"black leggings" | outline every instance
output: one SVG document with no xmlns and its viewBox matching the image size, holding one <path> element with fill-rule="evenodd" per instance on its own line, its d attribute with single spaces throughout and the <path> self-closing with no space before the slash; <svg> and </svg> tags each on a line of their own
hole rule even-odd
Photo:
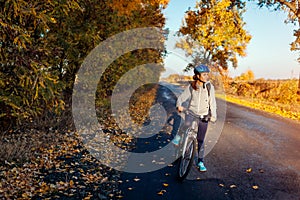
<svg viewBox="0 0 300 200">
<path fill-rule="evenodd" d="M 199 119 L 198 128 L 197 136 L 198 146 L 198 162 L 202 161 L 203 163 L 204 155 L 204 141 L 208 126 L 208 122 L 204 122 L 200 120 Z"/>
<path fill-rule="evenodd" d="M 198 162 L 202 161 L 203 163 L 204 155 L 204 141 L 208 126 L 208 122 L 206 121 L 201 121 L 199 117 L 196 117 L 191 115 L 187 115 L 185 121 L 185 125 L 186 127 L 190 127 L 191 125 L 193 120 L 197 120 L 198 126 L 197 136 L 198 150 Z"/>
</svg>

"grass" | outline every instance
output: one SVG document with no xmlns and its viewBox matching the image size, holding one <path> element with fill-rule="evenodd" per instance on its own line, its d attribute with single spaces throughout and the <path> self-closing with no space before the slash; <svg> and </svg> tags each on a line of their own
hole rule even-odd
<svg viewBox="0 0 300 200">
<path fill-rule="evenodd" d="M 232 95 L 216 94 L 216 97 L 223 99 L 229 102 L 234 103 L 248 107 L 256 109 L 265 111 L 269 113 L 276 114 L 283 117 L 288 118 L 295 120 L 300 121 L 300 109 L 298 105 L 290 105 L 282 104 L 275 102 L 264 101 L 259 99 L 254 99 L 243 97 L 234 96 Z"/>
<path fill-rule="evenodd" d="M 38 152 L 42 149 L 48 148 L 51 144 L 59 144 L 63 139 L 63 134 L 55 133 L 46 133 L 46 132 L 33 129 L 27 129 L 29 130 L 24 130 L 4 135 L 0 135 L 0 147 L 1 145 L 0 154 L 0 162 L 4 163 L 5 162 L 12 162 L 18 165 L 22 165 L 23 163 L 28 161 L 35 157 L 37 152 Z"/>
</svg>

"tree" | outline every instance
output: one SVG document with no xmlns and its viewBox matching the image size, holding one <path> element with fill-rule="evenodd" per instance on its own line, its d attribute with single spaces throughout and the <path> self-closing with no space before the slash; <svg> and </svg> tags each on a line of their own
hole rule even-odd
<svg viewBox="0 0 300 200">
<path fill-rule="evenodd" d="M 1 40 L 0 44 L 1 48 L 0 53 L 1 64 L 0 77 L 0 100 L 1 110 L 0 117 L 4 117 L 10 121 L 17 118 L 20 122 L 25 119 L 30 120 L 39 114 L 44 110 L 56 110 L 63 107 L 63 102 L 59 95 L 64 86 L 59 80 L 59 78 L 62 72 L 55 69 L 60 65 L 66 65 L 62 61 L 60 55 L 63 49 L 58 46 L 53 46 L 51 41 L 62 40 L 58 36 L 53 34 L 53 27 L 58 23 L 58 19 L 66 19 L 72 12 L 76 12 L 79 8 L 78 4 L 75 0 L 71 0 L 67 2 L 40 0 L 36 1 L 10 0 L 0 2 L 0 34 Z"/>
<path fill-rule="evenodd" d="M 119 15 L 124 15 L 129 16 L 131 15 L 133 11 L 140 10 L 141 8 L 141 6 L 145 6 L 145 5 L 155 6 L 159 5 L 160 7 L 164 9 L 168 4 L 169 0 L 130 0 L 132 1 L 124 0 L 112 0 L 110 4 L 109 4 L 113 9 L 117 10 Z"/>
<path fill-rule="evenodd" d="M 178 74 L 173 74 L 169 75 L 167 79 L 169 81 L 167 82 L 175 83 L 179 81 L 180 79 L 180 75 Z"/>
<path fill-rule="evenodd" d="M 69 103 L 76 74 L 83 60 L 92 49 L 102 41 L 117 33 L 134 28 L 153 26 L 162 29 L 165 20 L 161 11 L 168 2 L 155 0 L 147 1 L 133 1 L 137 3 L 128 16 L 116 9 L 126 1 L 115 1 L 115 5 L 103 0 L 69 0 L 65 1 L 55 0 L 51 1 L 45 0 L 8 0 L 0 2 L 0 58 L 1 62 L 0 77 L 0 103 L 1 109 L 0 114 L 1 122 L 8 121 L 28 122 L 39 116 L 44 112 L 51 112 L 58 113 Z M 102 84 L 108 93 L 120 76 L 131 68 L 146 61 L 156 62 L 161 59 L 161 53 L 154 50 L 142 50 L 126 54 L 112 65 L 110 70 L 117 69 L 122 66 L 121 74 L 108 72 L 103 75 L 103 80 Z M 115 81 L 105 81 L 111 79 Z"/>
<path fill-rule="evenodd" d="M 184 36 L 176 45 L 177 47 L 185 50 L 193 59 L 193 63 L 188 66 L 186 70 L 188 70 L 196 64 L 200 62 L 210 65 L 215 65 L 220 66 L 224 69 L 228 69 L 228 64 L 232 63 L 233 67 L 237 67 L 237 55 L 242 56 L 246 56 L 245 49 L 251 38 L 251 37 L 243 27 L 245 24 L 242 19 L 242 15 L 245 10 L 240 8 L 244 5 L 238 4 L 234 4 L 229 0 L 210 0 L 206 1 L 200 1 L 196 3 L 196 10 L 190 10 L 186 12 L 185 22 L 181 27 L 178 34 Z"/>
<path fill-rule="evenodd" d="M 248 70 L 244 73 L 243 73 L 239 76 L 235 78 L 235 80 L 240 81 L 246 81 L 251 82 L 249 81 L 254 81 L 255 77 L 253 72 L 252 70 Z"/>
</svg>

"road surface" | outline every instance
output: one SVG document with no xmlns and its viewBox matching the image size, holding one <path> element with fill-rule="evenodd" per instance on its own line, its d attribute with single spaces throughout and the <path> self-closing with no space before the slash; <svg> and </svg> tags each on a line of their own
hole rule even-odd
<svg viewBox="0 0 300 200">
<path fill-rule="evenodd" d="M 122 199 L 135 200 L 158 200 L 160 199 L 169 200 L 226 199 L 266 199 L 295 200 L 300 199 L 300 123 L 287 119 L 263 112 L 230 103 L 226 103 L 226 113 L 218 113 L 220 118 L 224 117 L 224 125 L 220 136 L 217 143 L 205 158 L 205 161 L 208 171 L 204 173 L 199 172 L 195 166 L 193 168 L 185 181 L 179 182 L 176 178 L 177 167 L 176 162 L 171 163 L 167 166 L 159 170 L 143 173 L 122 173 L 119 188 L 121 192 Z M 149 139 L 137 140 L 137 152 L 156 150 L 157 146 L 162 149 L 173 138 L 172 134 L 168 133 L 169 128 Z M 161 87 L 159 100 L 168 110 L 173 106 L 176 98 L 167 87 Z M 174 91 L 179 92 L 183 90 L 178 86 L 171 86 Z M 225 101 L 217 100 L 218 105 L 224 105 Z"/>
</svg>

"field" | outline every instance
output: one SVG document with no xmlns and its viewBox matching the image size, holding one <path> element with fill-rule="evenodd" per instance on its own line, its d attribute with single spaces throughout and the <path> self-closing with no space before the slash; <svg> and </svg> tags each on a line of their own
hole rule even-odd
<svg viewBox="0 0 300 200">
<path fill-rule="evenodd" d="M 300 96 L 297 92 L 298 88 L 298 80 L 294 79 L 295 80 L 265 80 L 243 81 L 229 81 L 224 84 L 225 91 L 226 97 L 223 95 L 218 95 L 219 97 L 224 98 L 228 101 L 240 104 L 257 109 L 258 109 L 273 113 L 296 120 L 300 120 Z"/>
<path fill-rule="evenodd" d="M 212 81 L 216 88 L 217 97 L 225 99 L 230 102 L 236 103 L 256 109 L 263 110 L 267 112 L 273 113 L 281 116 L 300 121 L 300 91 L 299 84 L 297 79 L 278 80 L 250 79 L 248 77 L 244 80 L 239 77 L 238 79 L 234 79 L 227 77 L 221 77 L 212 77 Z M 173 83 L 186 84 L 187 82 L 192 80 L 191 77 L 182 77 L 173 75 L 168 78 L 163 81 L 165 81 Z"/>
</svg>

